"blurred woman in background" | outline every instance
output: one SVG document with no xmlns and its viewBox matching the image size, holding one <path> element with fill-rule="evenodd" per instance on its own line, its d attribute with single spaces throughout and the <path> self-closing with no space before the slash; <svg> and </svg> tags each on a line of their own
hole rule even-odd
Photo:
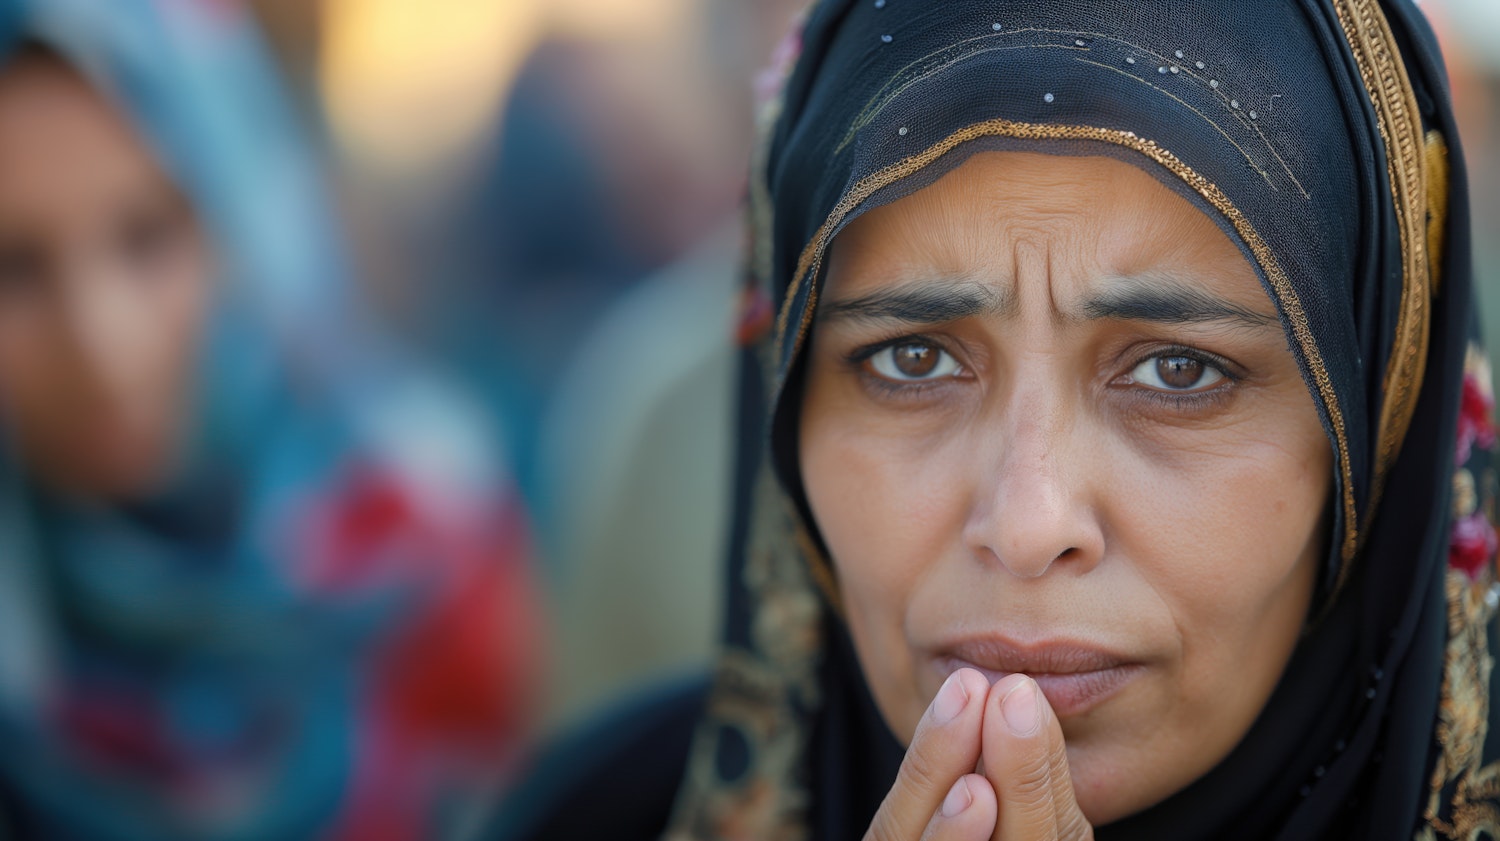
<svg viewBox="0 0 1500 841">
<path fill-rule="evenodd" d="M 258 40 L 232 3 L 0 1 L 0 570 L 0 837 L 63 839 L 419 839 L 455 837 L 493 795 L 522 715 L 532 655 L 522 518 L 463 406 L 372 335 L 346 270 L 315 162 L 300 139 Z"/>
</svg>

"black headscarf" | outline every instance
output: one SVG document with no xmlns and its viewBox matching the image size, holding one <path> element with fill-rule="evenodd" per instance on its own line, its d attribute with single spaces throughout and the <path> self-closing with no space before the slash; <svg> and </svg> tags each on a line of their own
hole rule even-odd
<svg viewBox="0 0 1500 841">
<path fill-rule="evenodd" d="M 763 143 L 752 178 L 746 312 L 778 315 L 744 351 L 743 430 L 726 643 L 669 837 L 848 838 L 860 836 L 893 779 L 902 751 L 875 711 L 839 616 L 838 589 L 802 492 L 795 448 L 802 356 L 831 239 L 856 216 L 927 186 L 977 151 L 1019 149 L 1063 155 L 1108 155 L 1140 167 L 1202 209 L 1243 250 L 1275 304 L 1334 453 L 1333 526 L 1308 628 L 1266 708 L 1237 748 L 1210 773 L 1156 807 L 1096 830 L 1099 838 L 1467 838 L 1479 830 L 1500 833 L 1500 765 L 1487 765 L 1492 618 L 1495 612 L 1491 394 L 1476 338 L 1465 180 L 1445 75 L 1434 34 L 1410 0 L 1283 0 L 1126 3 L 1091 0 L 825 0 L 811 9 L 780 97 L 765 106 Z"/>
</svg>

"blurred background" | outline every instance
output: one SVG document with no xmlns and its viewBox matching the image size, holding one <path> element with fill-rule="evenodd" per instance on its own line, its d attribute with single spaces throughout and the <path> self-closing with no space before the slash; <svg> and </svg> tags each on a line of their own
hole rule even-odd
<svg viewBox="0 0 1500 841">
<path fill-rule="evenodd" d="M 381 840 L 472 837 L 528 750 L 646 684 L 706 668 L 717 636 L 729 500 L 741 200 L 753 135 L 756 79 L 806 0 L 135 0 L 0 0 L 0 46 L 23 73 L 0 74 L 0 181 L 64 154 L 6 142 L 45 119 L 114 169 L 53 168 L 81 183 L 62 191 L 42 180 L 33 194 L 75 197 L 35 207 L 0 196 L 0 404 L 17 418 L 0 461 L 0 732 L 59 760 L 53 768 L 0 758 L 20 792 L 0 797 L 0 836 L 119 839 L 292 837 Z M 1500 5 L 1492 0 L 1423 0 L 1446 45 L 1468 165 L 1487 335 L 1500 337 Z M 102 299 L 150 301 L 135 319 L 98 317 Z M 43 88 L 75 107 L 35 110 Z M 157 440 L 170 434 L 196 442 L 183 454 Z M 56 454 L 24 468 L 18 452 Z M 82 788 L 98 808 L 69 808 Z"/>
<path fill-rule="evenodd" d="M 397 329 L 461 376 L 492 409 L 531 514 L 547 603 L 549 657 L 538 726 L 553 731 L 647 676 L 703 667 L 716 637 L 720 565 L 726 539 L 740 207 L 753 135 L 753 82 L 806 0 L 514 0 L 450 3 L 442 16 L 404 0 L 334 0 L 323 5 L 315 41 L 297 40 L 292 17 L 310 14 L 304 2 L 269 3 L 266 16 L 311 91 L 340 161 L 344 197 L 380 307 Z"/>
</svg>

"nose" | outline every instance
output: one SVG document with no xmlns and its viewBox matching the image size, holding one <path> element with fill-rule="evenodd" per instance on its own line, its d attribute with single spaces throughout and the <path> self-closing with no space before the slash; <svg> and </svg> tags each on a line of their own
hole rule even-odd
<svg viewBox="0 0 1500 841">
<path fill-rule="evenodd" d="M 80 259 L 68 267 L 64 309 L 74 350 L 89 385 L 98 395 L 116 402 L 130 398 L 140 385 L 140 376 L 151 341 L 153 321 L 146 309 L 146 296 L 135 289 L 134 279 L 121 274 L 120 269 L 104 261 Z"/>
<path fill-rule="evenodd" d="M 1000 418 L 991 417 L 978 434 L 985 436 L 975 451 L 984 455 L 972 462 L 975 473 L 969 514 L 964 527 L 964 539 L 974 556 L 986 563 L 996 564 L 1018 578 L 1032 579 L 1064 566 L 1078 575 L 1095 567 L 1104 554 L 1105 540 L 1094 492 L 1098 470 L 1107 469 L 1094 458 L 1093 437 L 1076 411 L 1061 402 L 1033 393 L 1030 399 L 1011 401 L 1011 406 L 1000 409 Z"/>
</svg>

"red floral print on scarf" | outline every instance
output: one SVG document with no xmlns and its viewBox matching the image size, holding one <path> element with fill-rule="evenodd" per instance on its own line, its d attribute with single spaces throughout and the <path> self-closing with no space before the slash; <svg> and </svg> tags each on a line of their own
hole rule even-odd
<svg viewBox="0 0 1500 841">
<path fill-rule="evenodd" d="M 1493 419 L 1494 399 L 1490 390 L 1474 373 L 1465 375 L 1458 429 L 1458 444 L 1455 462 L 1461 465 L 1468 461 L 1473 446 L 1477 444 L 1484 449 L 1492 448 L 1496 442 L 1496 427 Z"/>
<path fill-rule="evenodd" d="M 1500 546 L 1500 538 L 1492 522 L 1492 501 L 1480 498 L 1489 494 L 1488 481 L 1476 482 L 1476 478 L 1486 476 L 1490 453 L 1497 441 L 1497 431 L 1493 413 L 1495 404 L 1489 364 L 1480 348 L 1471 345 L 1466 361 L 1455 455 L 1458 472 L 1455 478 L 1455 505 L 1449 555 L 1449 566 L 1466 574 L 1471 581 L 1480 581 Z"/>
</svg>

